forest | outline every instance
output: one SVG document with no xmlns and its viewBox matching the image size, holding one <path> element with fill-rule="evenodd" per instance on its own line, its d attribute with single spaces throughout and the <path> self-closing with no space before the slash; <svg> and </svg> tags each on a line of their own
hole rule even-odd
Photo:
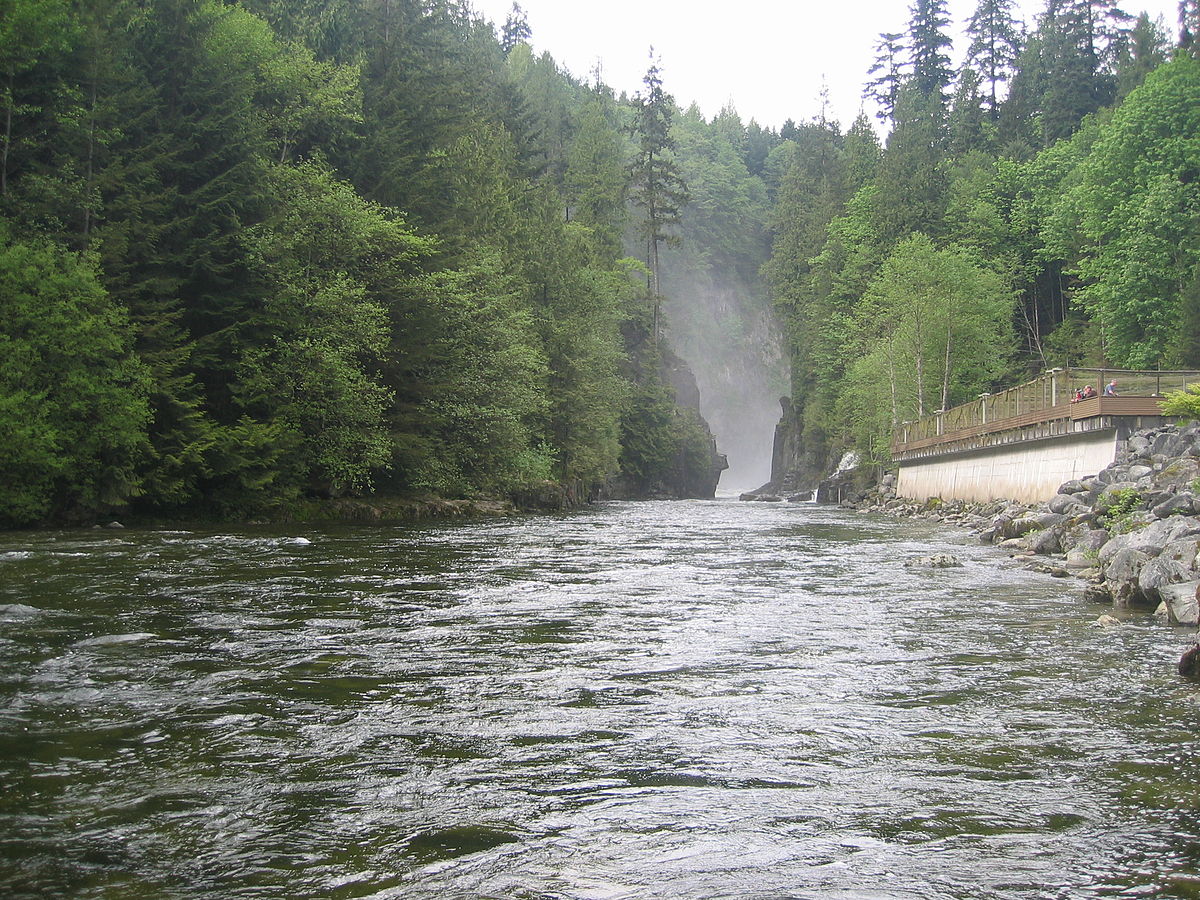
<svg viewBox="0 0 1200 900">
<path fill-rule="evenodd" d="M 788 155 L 769 220 L 774 242 L 765 275 L 786 327 L 791 363 L 793 409 L 786 424 L 794 432 L 799 480 L 813 482 L 846 448 L 875 463 L 887 462 L 891 426 L 1026 379 L 1056 365 L 1105 365 L 1133 368 L 1200 368 L 1200 67 L 1195 39 L 1200 18 L 1195 0 L 1181 2 L 1178 27 L 1129 15 L 1109 0 L 1049 0 L 1033 24 L 1016 21 L 1010 0 L 980 0 L 965 29 L 969 42 L 957 71 L 950 66 L 950 22 L 942 0 L 914 0 L 907 30 L 881 35 L 866 89 L 887 130 L 884 142 L 864 117 L 842 132 L 836 123 L 817 121 L 799 126 L 776 152 Z"/>
<path fill-rule="evenodd" d="M 1177 32 L 1099 0 L 1050 0 L 1035 23 L 1016 22 L 1010 0 L 981 0 L 967 28 L 971 44 L 956 72 L 945 0 L 915 0 L 907 30 L 880 35 L 877 65 L 863 77 L 878 120 L 744 123 L 731 105 L 712 118 L 678 104 L 663 82 L 670 67 L 650 57 L 642 89 L 629 97 L 536 53 L 520 6 L 499 26 L 452 0 L 4 0 L 0 31 L 0 526 L 87 522 L 109 513 L 226 518 L 285 514 L 311 498 L 516 496 L 553 484 L 569 496 L 691 496 L 713 467 L 712 436 L 687 394 L 682 359 L 706 361 L 700 388 L 720 407 L 791 393 L 790 427 L 813 474 L 850 449 L 883 462 L 892 424 L 1065 362 L 1154 367 L 1200 366 L 1200 64 L 1197 58 L 1198 0 L 1184 0 Z"/>
<path fill-rule="evenodd" d="M 0 525 L 85 522 L 110 511 L 215 518 L 281 514 L 305 499 L 365 496 L 507 497 L 551 483 L 580 498 L 618 480 L 628 495 L 686 495 L 713 470 L 712 438 L 695 409 L 676 402 L 670 374 L 681 365 L 664 336 L 653 253 L 629 254 L 624 245 L 664 247 L 684 196 L 669 132 L 676 109 L 651 66 L 644 94 L 619 100 L 604 85 L 583 83 L 531 53 L 523 17 L 513 18 L 499 34 L 465 4 L 419 0 L 224 3 L 213 0 L 12 0 L 0 20 L 3 120 L 0 142 Z"/>
</svg>

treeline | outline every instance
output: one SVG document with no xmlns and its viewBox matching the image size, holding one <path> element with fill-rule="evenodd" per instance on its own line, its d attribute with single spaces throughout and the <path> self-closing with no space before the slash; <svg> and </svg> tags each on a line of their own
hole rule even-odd
<svg viewBox="0 0 1200 900">
<path fill-rule="evenodd" d="M 678 367 L 659 320 L 657 251 L 674 242 L 687 204 L 722 205 L 703 185 L 689 196 L 673 150 L 676 110 L 652 65 L 642 94 L 618 98 L 604 84 L 585 84 L 529 50 L 527 24 L 517 8 L 499 34 L 465 5 L 447 0 L 244 0 L 9 0 L 0 26 L 0 526 L 83 520 L 116 509 L 176 515 L 253 516 L 307 498 L 369 494 L 468 496 L 513 494 L 551 482 L 581 496 L 617 478 L 628 493 L 683 493 L 712 476 L 712 441 L 697 412 L 676 405 L 669 374 Z"/>
<path fill-rule="evenodd" d="M 787 324 L 792 370 L 792 475 L 811 485 L 846 448 L 878 462 L 887 458 L 891 425 L 956 404 L 1059 364 L 1200 368 L 1200 62 L 1197 57 L 1200 11 L 1196 0 L 1181 3 L 1179 41 L 1144 14 L 1133 20 L 1109 0 L 1051 0 L 1030 28 L 1014 19 L 1012 0 L 980 0 L 966 30 L 970 41 L 962 68 L 952 71 L 950 25 L 945 0 L 915 0 L 907 30 L 882 35 L 866 92 L 879 106 L 888 138 L 881 144 L 870 121 L 862 117 L 843 133 L 838 124 L 820 120 L 792 127 L 767 164 L 784 169 L 771 214 L 772 256 L 767 270 L 772 292 Z"/>
</svg>

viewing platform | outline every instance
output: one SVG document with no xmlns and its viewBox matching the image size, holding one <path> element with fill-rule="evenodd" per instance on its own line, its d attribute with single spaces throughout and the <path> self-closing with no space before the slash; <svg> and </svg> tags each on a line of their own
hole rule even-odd
<svg viewBox="0 0 1200 900">
<path fill-rule="evenodd" d="M 1167 423 L 1159 405 L 1163 395 L 1200 382 L 1200 371 L 1160 371 L 1062 367 L 1025 383 L 894 427 L 891 458 L 899 465 L 899 493 L 917 500 L 933 496 L 971 500 L 1007 498 L 1029 502 L 1047 499 L 1062 482 L 1094 474 L 1114 461 L 1118 441 L 1133 431 Z M 1076 401 L 1076 392 L 1090 385 L 1098 396 Z M 1103 396 L 1104 386 L 1115 379 L 1117 396 Z"/>
</svg>

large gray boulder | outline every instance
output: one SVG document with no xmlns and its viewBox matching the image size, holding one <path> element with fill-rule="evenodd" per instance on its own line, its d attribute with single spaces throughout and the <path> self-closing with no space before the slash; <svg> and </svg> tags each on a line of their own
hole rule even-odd
<svg viewBox="0 0 1200 900">
<path fill-rule="evenodd" d="M 1127 546 L 1152 556 L 1157 556 L 1169 543 L 1194 535 L 1200 535 L 1200 522 L 1191 517 L 1173 516 L 1169 518 L 1156 520 L 1143 529 L 1130 533 Z"/>
<path fill-rule="evenodd" d="M 1168 620 L 1173 625 L 1195 626 L 1200 625 L 1200 602 L 1197 597 L 1200 586 L 1200 580 L 1193 580 L 1176 584 L 1166 585 L 1159 589 L 1162 600 L 1166 607 Z"/>
<path fill-rule="evenodd" d="M 1070 529 L 1062 537 L 1062 548 L 1066 555 L 1065 566 L 1074 569 L 1086 569 L 1097 565 L 1100 551 L 1109 541 L 1109 533 L 1103 529 L 1090 529 L 1086 525 Z"/>
<path fill-rule="evenodd" d="M 1103 570 L 1107 586 L 1113 598 L 1114 606 L 1126 607 L 1148 602 L 1140 589 L 1138 579 L 1142 568 L 1151 557 L 1141 551 L 1125 547 L 1112 556 Z"/>
<path fill-rule="evenodd" d="M 1164 461 L 1164 465 L 1154 476 L 1154 482 L 1158 487 L 1174 492 L 1179 492 L 1190 489 L 1191 485 L 1200 475 L 1200 461 L 1194 458 L 1173 458 Z"/>
<path fill-rule="evenodd" d="M 1175 543 L 1142 566 L 1138 578 L 1138 588 L 1149 602 L 1164 599 L 1160 590 L 1165 586 L 1186 582 L 1197 577 L 1194 567 L 1196 556 L 1196 541 L 1182 541 Z"/>
<path fill-rule="evenodd" d="M 1151 507 L 1151 514 L 1160 519 L 1164 519 L 1174 515 L 1190 515 L 1196 511 L 1195 496 L 1189 491 L 1176 494 L 1168 494 L 1165 500 Z"/>
<path fill-rule="evenodd" d="M 1089 508 L 1073 493 L 1059 493 L 1049 501 L 1048 506 L 1051 513 L 1067 515 L 1077 515 Z"/>
</svg>

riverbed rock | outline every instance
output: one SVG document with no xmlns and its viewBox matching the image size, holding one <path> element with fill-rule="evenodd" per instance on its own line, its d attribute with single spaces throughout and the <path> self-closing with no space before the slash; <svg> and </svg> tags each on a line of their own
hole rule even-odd
<svg viewBox="0 0 1200 900">
<path fill-rule="evenodd" d="M 1082 503 L 1077 494 L 1059 493 L 1048 502 L 1048 508 L 1051 513 L 1063 514 L 1068 516 L 1078 514 L 1088 509 L 1086 505 Z"/>
<path fill-rule="evenodd" d="M 963 567 L 963 563 L 951 554 L 940 553 L 927 556 L 908 559 L 904 564 L 906 568 L 928 568 L 937 569 Z"/>
<path fill-rule="evenodd" d="M 1177 670 L 1180 675 L 1185 677 L 1194 678 L 1200 675 L 1200 644 L 1196 644 L 1183 653 L 1178 664 Z"/>
<path fill-rule="evenodd" d="M 1065 552 L 1066 548 L 1064 543 L 1068 529 L 1066 523 L 1058 523 L 1026 537 L 1030 549 L 1035 553 L 1043 555 L 1048 554 L 1056 554 Z"/>
</svg>

